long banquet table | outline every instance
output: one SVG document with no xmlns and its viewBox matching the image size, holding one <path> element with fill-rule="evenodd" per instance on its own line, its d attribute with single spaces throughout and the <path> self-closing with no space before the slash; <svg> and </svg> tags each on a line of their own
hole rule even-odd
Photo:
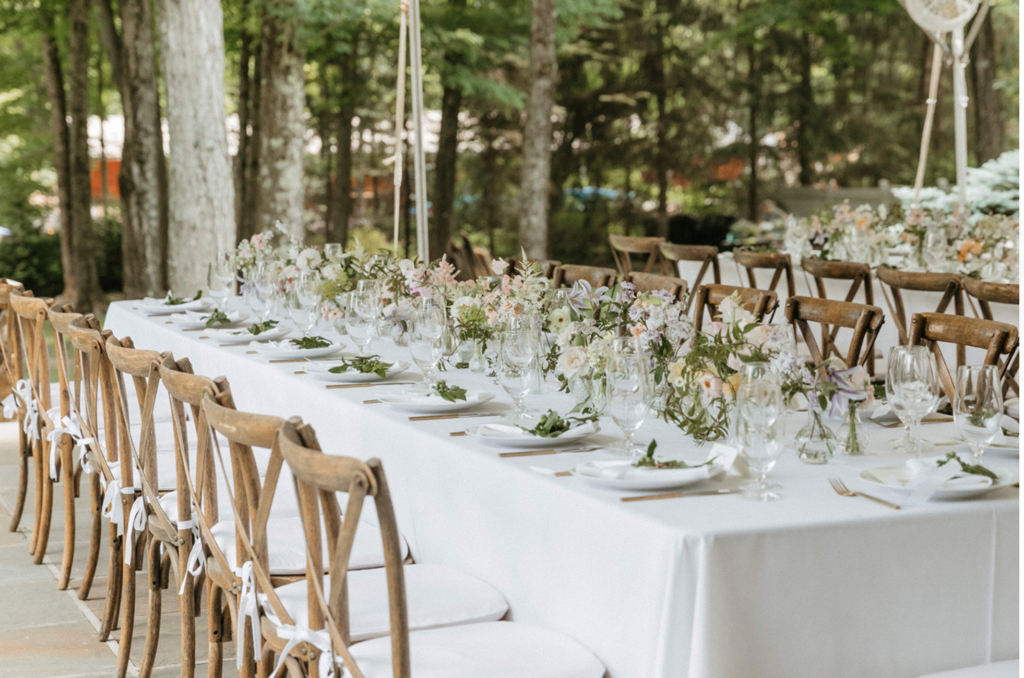
<svg viewBox="0 0 1024 678">
<path fill-rule="evenodd" d="M 897 432 L 867 424 L 877 455 L 838 458 L 824 467 L 807 466 L 787 450 L 771 475 L 785 498 L 763 505 L 732 495 L 621 503 L 624 493 L 593 486 L 579 478 L 546 476 L 530 467 L 566 470 L 579 461 L 606 455 L 600 451 L 507 459 L 470 437 L 451 437 L 449 433 L 488 419 L 416 422 L 382 404 L 364 404 L 375 388 L 329 390 L 294 364 L 269 364 L 266 357 L 247 354 L 248 346 L 219 347 L 198 332 L 183 333 L 163 317 L 146 318 L 128 301 L 111 304 L 105 322 L 117 337 L 131 336 L 136 346 L 189 357 L 197 374 L 228 376 L 239 409 L 302 418 L 314 426 L 325 452 L 384 460 L 401 528 L 417 561 L 457 566 L 491 583 L 508 598 L 512 619 L 562 631 L 594 650 L 613 678 L 760 676 L 786 678 L 835 676 L 912 678 L 930 672 L 1018 657 L 1019 489 L 1007 488 L 968 502 L 930 502 L 894 511 L 864 499 L 838 497 L 827 478 L 839 476 L 851 487 L 867 489 L 859 470 L 906 461 L 906 455 L 888 453 Z M 665 422 L 649 421 L 640 431 L 639 440 L 658 439 L 660 451 L 703 462 L 708 452 Z M 496 404 L 510 401 L 492 379 L 462 369 L 443 375 L 460 386 L 497 392 Z M 529 407 L 567 411 L 572 400 L 553 392 L 528 397 Z M 1017 452 L 987 451 L 986 463 L 1018 469 Z M 408 351 L 378 339 L 372 348 L 386 359 L 409 359 Z M 921 427 L 933 440 L 953 438 L 952 423 Z M 798 413 L 786 421 L 790 437 L 804 421 Z M 617 438 L 619 429 L 608 419 L 601 434 Z"/>
</svg>

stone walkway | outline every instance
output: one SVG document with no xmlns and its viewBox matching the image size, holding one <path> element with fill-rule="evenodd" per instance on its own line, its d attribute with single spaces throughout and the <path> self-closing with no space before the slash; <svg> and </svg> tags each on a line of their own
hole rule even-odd
<svg viewBox="0 0 1024 678">
<path fill-rule="evenodd" d="M 53 522 L 46 555 L 42 564 L 35 565 L 28 551 L 28 538 L 32 524 L 33 479 L 30 475 L 30 490 L 26 508 L 18 532 L 8 531 L 18 481 L 17 424 L 0 422 L 0 678 L 77 678 L 110 677 L 115 675 L 118 631 L 114 631 L 107 643 L 98 642 L 98 629 L 106 589 L 107 559 L 106 526 L 102 544 L 100 561 L 89 598 L 83 601 L 77 595 L 88 547 L 89 511 L 88 485 L 83 482 L 76 508 L 77 521 L 74 572 L 69 590 L 59 591 L 57 587 L 58 568 L 63 554 L 64 510 L 60 485 L 55 492 Z M 180 675 L 180 620 L 177 610 L 176 586 L 172 574 L 170 587 L 163 595 L 160 639 L 153 678 L 169 678 Z M 147 601 L 145 574 L 140 572 L 137 584 L 135 631 L 128 676 L 136 676 L 146 633 Z M 197 676 L 207 675 L 206 611 L 197 620 Z M 236 677 L 233 643 L 224 643 L 224 678 Z"/>
</svg>

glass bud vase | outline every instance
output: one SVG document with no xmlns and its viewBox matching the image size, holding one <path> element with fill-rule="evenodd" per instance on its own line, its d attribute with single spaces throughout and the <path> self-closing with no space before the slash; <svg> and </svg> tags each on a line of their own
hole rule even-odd
<svg viewBox="0 0 1024 678">
<path fill-rule="evenodd" d="M 799 459 L 805 463 L 818 465 L 827 463 L 834 455 L 838 447 L 838 443 L 835 435 L 822 419 L 821 413 L 812 406 L 808 406 L 808 423 L 796 434 L 796 449 Z"/>
<path fill-rule="evenodd" d="M 477 340 L 473 345 L 474 349 L 473 354 L 469 361 L 469 367 L 472 372 L 479 373 L 485 372 L 488 368 L 488 362 L 484 353 L 485 349 L 482 341 Z"/>
<path fill-rule="evenodd" d="M 836 436 L 837 448 L 840 453 L 847 455 L 856 456 L 866 454 L 869 443 L 867 430 L 861 419 L 860 410 L 860 401 L 851 401 L 848 405 L 847 412 L 839 428 Z"/>
<path fill-rule="evenodd" d="M 395 346 L 398 347 L 409 347 L 409 337 L 403 322 L 395 322 L 390 329 L 390 334 Z"/>
</svg>

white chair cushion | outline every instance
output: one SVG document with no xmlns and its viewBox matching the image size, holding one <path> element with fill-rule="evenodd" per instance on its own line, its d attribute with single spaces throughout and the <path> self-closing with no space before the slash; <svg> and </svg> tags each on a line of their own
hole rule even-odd
<svg viewBox="0 0 1024 678">
<path fill-rule="evenodd" d="M 269 547 L 269 561 L 270 575 L 303 575 L 306 569 L 306 554 L 304 533 L 300 517 L 278 516 L 275 511 L 267 525 L 267 539 Z M 379 526 L 363 518 L 357 530 L 349 565 L 350 570 L 384 567 L 383 547 Z M 235 552 L 234 521 L 233 516 L 231 520 L 223 520 L 212 528 L 214 537 L 230 563 L 237 563 Z M 326 558 L 328 548 L 325 529 L 321 525 L 322 551 Z M 400 536 L 403 561 L 407 555 L 408 549 L 406 541 Z"/>
<path fill-rule="evenodd" d="M 1019 660 L 1011 660 L 930 674 L 920 678 L 1017 678 L 1020 674 Z"/>
<path fill-rule="evenodd" d="M 410 632 L 411 675 L 417 678 L 603 678 L 606 669 L 592 652 L 574 640 L 559 633 L 515 622 L 489 622 Z M 367 678 L 392 678 L 391 638 L 387 636 L 352 645 L 350 651 L 357 665 Z M 343 678 L 350 678 L 351 674 L 344 670 Z"/>
<path fill-rule="evenodd" d="M 495 588 L 479 579 L 456 569 L 441 565 L 413 564 L 404 566 L 404 574 L 409 626 L 411 630 L 422 630 L 456 625 L 495 621 L 501 619 L 508 610 L 507 602 Z M 386 569 L 377 568 L 349 572 L 348 577 L 349 609 L 352 641 L 357 642 L 387 635 L 390 630 L 390 621 Z M 274 589 L 297 627 L 308 627 L 308 607 L 307 580 L 302 580 Z M 264 604 L 265 612 L 276 625 L 280 623 L 269 604 Z M 330 580 L 329 574 L 324 580 L 325 596 L 329 590 Z"/>
</svg>

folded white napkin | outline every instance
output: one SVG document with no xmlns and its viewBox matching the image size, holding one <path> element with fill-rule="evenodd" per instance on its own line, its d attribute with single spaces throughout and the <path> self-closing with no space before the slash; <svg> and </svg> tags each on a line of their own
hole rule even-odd
<svg viewBox="0 0 1024 678">
<path fill-rule="evenodd" d="M 479 435 L 487 437 L 504 438 L 508 439 L 513 438 L 535 438 L 535 435 L 516 426 L 503 424 L 484 424 L 477 428 Z M 594 422 L 588 422 L 583 424 L 550 439 L 562 439 L 579 437 L 585 435 L 596 432 L 598 429 Z"/>
<path fill-rule="evenodd" d="M 1004 407 L 1005 413 L 1014 419 L 1019 420 L 1019 399 L 1015 397 L 1006 400 Z M 1006 425 L 1004 420 L 1003 428 L 1011 428 Z M 1017 430 L 1016 428 L 1011 430 Z"/>
<path fill-rule="evenodd" d="M 906 465 L 910 475 L 909 480 L 902 487 L 914 489 L 910 501 L 927 501 L 938 489 L 951 490 L 965 490 L 989 487 L 993 484 L 992 479 L 985 476 L 965 473 L 957 462 L 951 461 L 940 467 L 937 463 L 945 457 L 936 456 L 919 459 L 912 459 L 907 461 Z M 899 487 L 900 483 L 896 478 L 890 477 L 888 484 Z"/>
<path fill-rule="evenodd" d="M 192 310 L 190 309 L 185 311 L 185 313 L 172 315 L 170 319 L 180 322 L 185 321 L 196 323 L 205 323 L 210 314 L 209 311 Z M 226 314 L 229 322 L 228 324 L 234 324 L 246 318 L 248 314 L 242 311 L 234 311 Z"/>
<path fill-rule="evenodd" d="M 157 298 L 147 297 L 142 300 L 142 306 L 144 310 L 150 313 L 156 313 L 163 312 L 169 309 L 177 311 L 198 310 L 208 309 L 210 303 L 208 299 L 202 298 L 195 300 L 190 300 L 178 305 L 170 306 L 166 304 L 166 298 Z"/>
<path fill-rule="evenodd" d="M 681 482 L 695 482 L 707 479 L 715 479 L 724 476 L 725 470 L 716 464 L 707 465 L 694 468 L 667 469 L 661 469 L 649 467 L 634 467 L 631 462 L 617 461 L 596 461 L 577 467 L 583 475 L 617 480 L 637 477 L 643 474 L 656 473 L 661 477 Z"/>
<path fill-rule="evenodd" d="M 707 460 L 714 459 L 713 466 L 718 467 L 728 475 L 749 478 L 750 474 L 749 466 L 739 453 L 738 449 L 734 447 L 719 443 L 714 443 L 707 457 Z"/>
</svg>

